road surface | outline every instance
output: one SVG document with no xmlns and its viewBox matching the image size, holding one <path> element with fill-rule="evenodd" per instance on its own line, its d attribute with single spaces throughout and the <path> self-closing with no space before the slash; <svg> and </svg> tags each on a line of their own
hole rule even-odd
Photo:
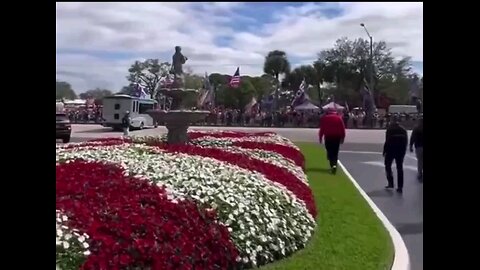
<svg viewBox="0 0 480 270">
<path fill-rule="evenodd" d="M 405 179 L 403 195 L 385 190 L 386 180 L 381 152 L 385 136 L 385 130 L 347 130 L 345 144 L 341 146 L 340 160 L 355 179 L 401 234 L 409 251 L 412 270 L 423 270 L 423 185 L 416 180 L 416 160 L 413 154 L 408 153 L 404 164 Z M 318 142 L 317 129 L 299 128 L 260 128 L 238 127 L 190 127 L 190 130 L 210 130 L 217 129 L 255 132 L 272 131 L 297 142 Z M 72 131 L 72 143 L 96 138 L 117 137 L 123 136 L 121 132 L 114 132 L 108 128 L 104 128 L 98 125 L 73 125 Z M 140 131 L 133 131 L 131 135 L 159 135 L 167 132 L 166 127 L 159 127 L 155 129 L 147 129 Z"/>
</svg>

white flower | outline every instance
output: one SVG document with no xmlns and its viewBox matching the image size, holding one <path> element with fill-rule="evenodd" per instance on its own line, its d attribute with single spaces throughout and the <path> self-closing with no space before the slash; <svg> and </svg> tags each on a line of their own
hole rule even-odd
<svg viewBox="0 0 480 270">
<path fill-rule="evenodd" d="M 75 149 L 57 148 L 57 161 L 61 163 L 80 158 L 88 160 L 122 164 L 126 174 L 167 189 L 168 199 L 174 201 L 193 198 L 208 205 L 217 210 L 220 223 L 227 226 L 233 241 L 239 250 L 242 260 L 256 264 L 258 255 L 268 261 L 274 259 L 272 254 L 282 248 L 284 256 L 304 245 L 315 227 L 315 220 L 308 212 L 304 203 L 282 185 L 271 181 L 260 173 L 243 169 L 237 166 L 210 158 L 181 154 L 174 154 L 144 145 L 136 144 L 122 144 L 124 145 L 86 147 Z M 208 139 L 204 137 L 197 140 L 198 144 L 247 155 L 251 158 L 260 160 L 288 170 L 303 184 L 307 183 L 305 173 L 293 162 L 276 153 L 260 150 L 243 149 L 239 147 L 232 147 L 232 141 L 243 139 Z M 269 135 L 258 137 L 252 136 L 246 140 L 280 144 L 293 147 L 291 143 L 280 136 Z M 81 243 L 81 249 L 88 249 L 88 244 L 77 235 L 73 236 Z M 136 138 L 133 140 L 140 143 L 147 138 Z M 150 137 L 149 140 L 157 140 L 160 138 Z"/>
</svg>

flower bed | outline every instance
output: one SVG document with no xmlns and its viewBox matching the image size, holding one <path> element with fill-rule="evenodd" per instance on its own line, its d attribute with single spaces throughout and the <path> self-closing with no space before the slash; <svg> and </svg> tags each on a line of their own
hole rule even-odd
<svg viewBox="0 0 480 270">
<path fill-rule="evenodd" d="M 291 142 L 272 133 L 252 134 L 228 132 L 218 133 L 205 133 L 191 132 L 192 144 L 183 146 L 166 145 L 162 137 L 140 137 L 125 139 L 102 139 L 84 143 L 57 146 L 57 265 L 62 269 L 164 269 L 231 269 L 257 266 L 282 258 L 304 247 L 314 231 L 316 211 L 312 194 L 302 167 L 304 163 L 303 156 Z M 255 148 L 259 144 L 264 147 Z"/>
</svg>

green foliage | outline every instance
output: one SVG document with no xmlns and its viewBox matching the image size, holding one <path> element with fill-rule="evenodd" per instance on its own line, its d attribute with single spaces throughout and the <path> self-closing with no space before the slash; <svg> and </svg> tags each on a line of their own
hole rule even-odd
<svg viewBox="0 0 480 270">
<path fill-rule="evenodd" d="M 361 104 L 357 91 L 358 91 L 364 78 L 368 83 L 370 79 L 369 73 L 370 45 L 368 40 L 361 39 L 351 40 L 346 38 L 342 38 L 337 41 L 332 49 L 321 51 L 318 56 L 318 60 L 314 63 L 314 67 L 317 66 L 317 70 L 321 70 L 322 77 L 324 82 L 334 83 L 336 89 L 333 93 L 337 100 L 344 100 L 349 102 L 349 104 Z M 412 74 L 410 62 L 410 58 L 404 58 L 396 61 L 392 55 L 391 50 L 384 41 L 373 43 L 373 60 L 374 70 L 373 93 L 376 98 L 381 94 L 385 94 L 390 99 L 397 103 L 407 102 L 408 96 L 409 85 L 407 81 L 407 77 Z"/>
<path fill-rule="evenodd" d="M 201 76 L 196 75 L 192 74 L 185 73 L 184 76 L 184 80 L 185 88 L 190 89 L 201 89 L 203 86 L 204 82 L 204 78 Z"/>
<path fill-rule="evenodd" d="M 273 76 L 278 80 L 279 74 L 288 73 L 290 70 L 290 64 L 287 58 L 287 56 L 285 52 L 277 50 L 276 50 L 269 52 L 265 59 L 264 66 L 264 71 L 265 73 Z"/>
<path fill-rule="evenodd" d="M 56 81 L 56 98 L 57 100 L 61 99 L 65 99 L 72 100 L 77 98 L 77 96 L 73 89 L 72 89 L 70 84 L 66 82 L 60 81 Z"/>
<path fill-rule="evenodd" d="M 95 89 L 86 91 L 86 92 L 80 94 L 79 97 L 82 99 L 92 98 L 95 99 L 100 99 L 106 96 L 111 96 L 112 94 L 112 92 L 110 90 L 97 88 Z"/>
<path fill-rule="evenodd" d="M 232 88 L 227 84 L 220 86 L 217 90 L 218 102 L 228 108 L 234 108 L 238 109 L 243 110 L 245 106 L 249 103 L 252 97 L 256 96 L 256 90 L 252 83 L 250 78 L 246 76 L 241 77 L 241 82 L 238 88 Z"/>
<path fill-rule="evenodd" d="M 136 61 L 128 70 L 129 74 L 127 77 L 128 81 L 132 83 L 137 83 L 144 87 L 147 94 L 149 94 L 153 99 L 156 95 L 156 89 L 161 78 L 169 74 L 171 68 L 171 64 L 167 62 L 160 62 L 159 59 L 148 59 L 144 61 Z"/>
</svg>

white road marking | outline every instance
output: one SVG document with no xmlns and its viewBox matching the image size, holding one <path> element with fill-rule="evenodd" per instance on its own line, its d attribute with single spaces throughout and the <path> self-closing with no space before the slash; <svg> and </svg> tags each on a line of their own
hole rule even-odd
<svg viewBox="0 0 480 270">
<path fill-rule="evenodd" d="M 403 239 L 398 231 L 388 219 L 385 215 L 372 200 L 361 187 L 358 183 L 353 177 L 347 170 L 343 164 L 339 160 L 339 166 L 344 172 L 366 201 L 370 206 L 374 212 L 381 221 L 389 233 L 393 243 L 394 249 L 394 257 L 393 264 L 390 270 L 410 270 L 410 258 L 408 250 Z"/>
<path fill-rule="evenodd" d="M 382 152 L 366 151 L 355 151 L 345 150 L 341 150 L 340 153 L 344 153 L 357 154 L 375 154 L 380 155 L 384 154 Z M 415 156 L 407 154 L 406 157 L 416 160 L 418 159 Z"/>
<path fill-rule="evenodd" d="M 369 161 L 365 162 L 360 162 L 366 164 L 380 167 L 384 167 L 385 166 L 383 162 L 379 161 Z M 418 167 L 409 165 L 404 165 L 403 168 L 407 170 L 411 170 L 416 172 Z M 396 168 L 396 166 L 394 162 L 392 165 L 392 168 Z"/>
</svg>

